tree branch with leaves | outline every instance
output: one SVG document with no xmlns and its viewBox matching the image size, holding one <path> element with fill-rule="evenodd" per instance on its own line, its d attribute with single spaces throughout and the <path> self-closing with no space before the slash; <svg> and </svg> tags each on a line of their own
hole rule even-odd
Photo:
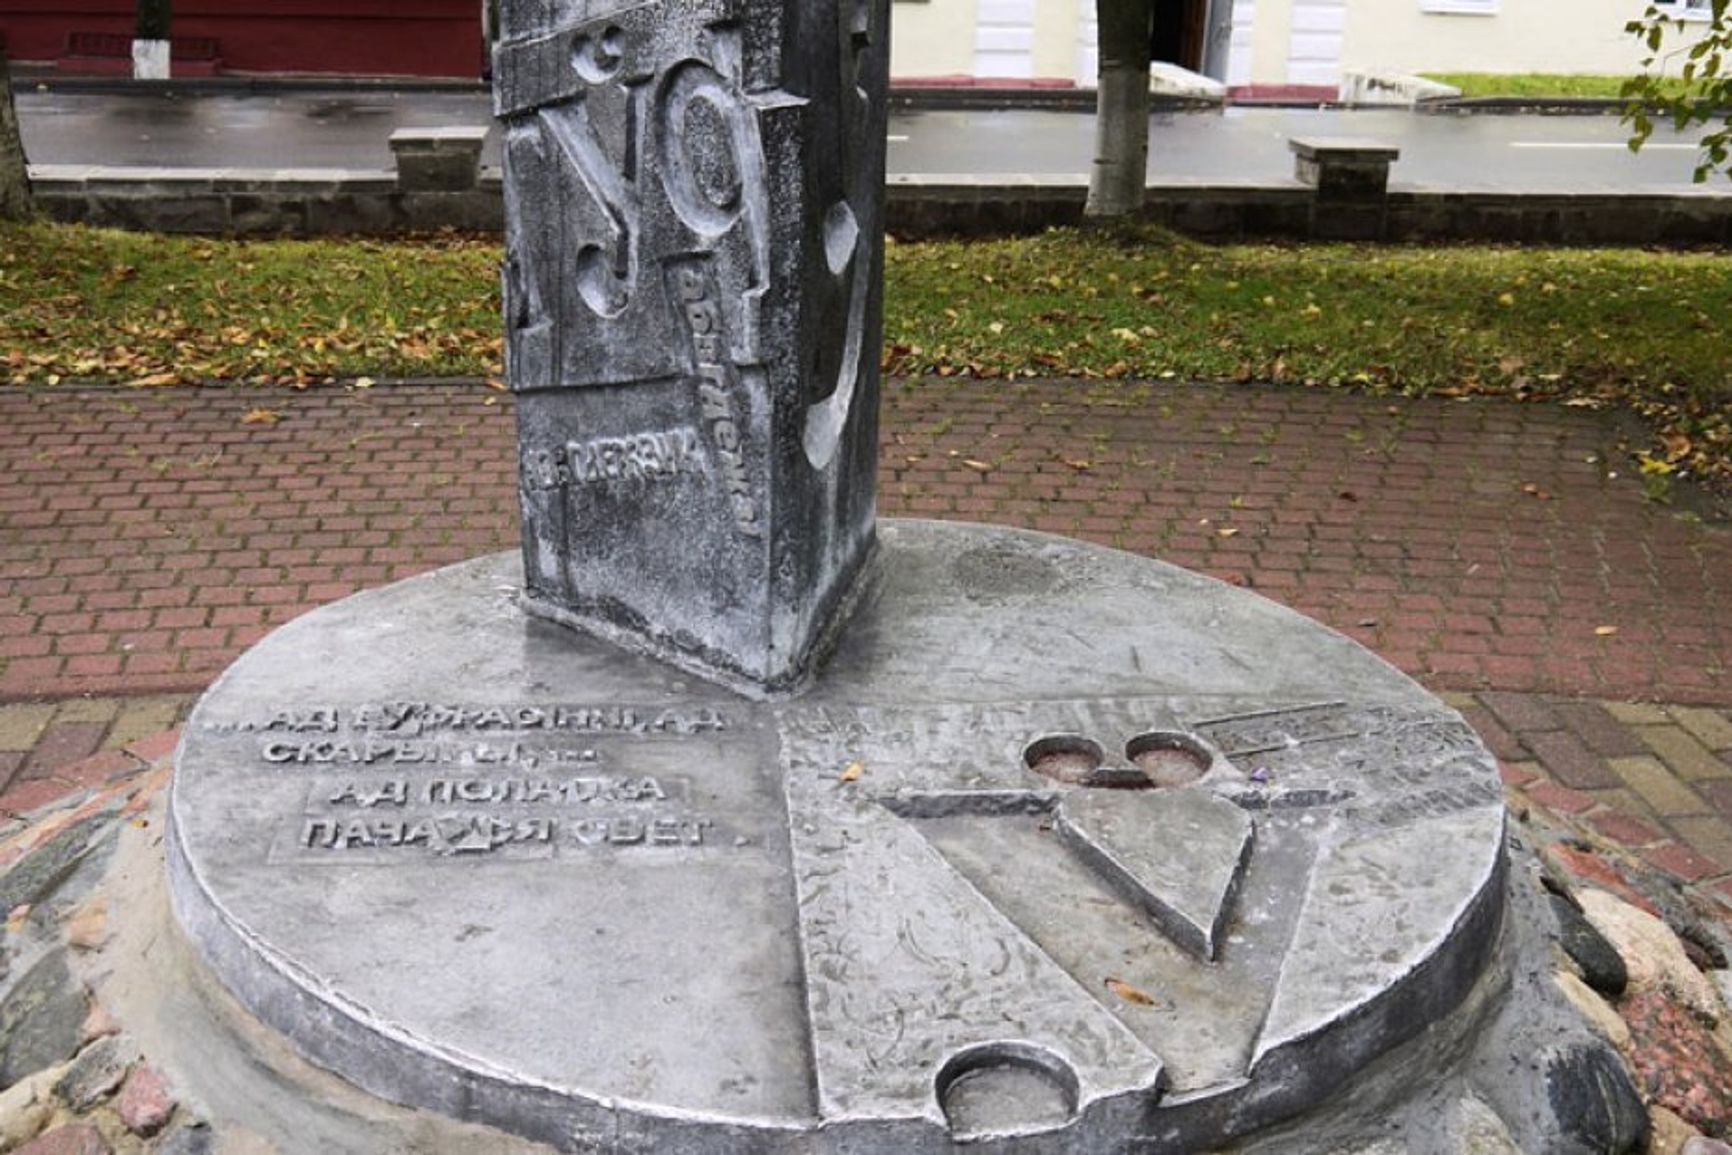
<svg viewBox="0 0 1732 1155">
<path fill-rule="evenodd" d="M 1623 118 L 1632 128 L 1631 149 L 1638 152 L 1654 132 L 1657 123 L 1670 121 L 1680 133 L 1696 125 L 1713 126 L 1699 138 L 1700 152 L 1693 179 L 1701 183 L 1717 170 L 1732 177 L 1732 73 L 1726 67 L 1732 54 L 1732 1 L 1709 0 L 1707 21 L 1685 18 L 1677 5 L 1650 4 L 1641 18 L 1627 23 L 1626 30 L 1644 45 L 1643 73 L 1624 84 L 1622 95 L 1630 101 Z M 1690 39 L 1700 29 L 1700 37 Z"/>
</svg>

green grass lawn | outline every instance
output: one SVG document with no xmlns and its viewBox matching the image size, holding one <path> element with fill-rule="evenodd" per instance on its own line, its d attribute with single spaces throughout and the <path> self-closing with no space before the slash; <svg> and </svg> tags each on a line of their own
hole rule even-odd
<svg viewBox="0 0 1732 1155">
<path fill-rule="evenodd" d="M 1629 78 L 1625 76 L 1512 73 L 1423 73 L 1424 78 L 1457 87 L 1465 98 L 1504 97 L 1596 99 L 1621 99 L 1623 86 Z M 1671 78 L 1662 82 L 1663 91 L 1670 95 L 1684 92 L 1688 88 L 1682 80 Z"/>
<path fill-rule="evenodd" d="M 899 375 L 1265 380 L 1408 394 L 1507 395 L 1527 400 L 1634 409 L 1654 425 L 1650 468 L 1689 468 L 1732 476 L 1732 262 L 1722 253 L 1323 245 L 1204 246 L 1157 231 L 1054 231 L 1025 239 L 890 245 L 887 276 L 885 366 Z M 0 227 L 0 381 L 29 386 L 104 379 L 142 386 L 213 382 L 315 384 L 340 378 L 499 373 L 498 242 L 457 238 L 413 241 L 215 241 L 38 225 Z"/>
</svg>

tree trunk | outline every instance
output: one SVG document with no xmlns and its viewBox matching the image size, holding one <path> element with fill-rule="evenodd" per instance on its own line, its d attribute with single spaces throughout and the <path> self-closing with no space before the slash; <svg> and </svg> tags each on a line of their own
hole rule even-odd
<svg viewBox="0 0 1732 1155">
<path fill-rule="evenodd" d="M 31 215 L 32 204 L 25 157 L 11 91 L 9 69 L 4 44 L 0 41 L 0 220 L 20 220 Z"/>
<path fill-rule="evenodd" d="M 137 0 L 135 34 L 132 44 L 133 64 L 134 79 L 168 79 L 171 73 L 170 52 L 172 9 L 171 0 Z"/>
<path fill-rule="evenodd" d="M 1096 0 L 1100 43 L 1096 127 L 1096 151 L 1085 215 L 1090 218 L 1112 218 L 1134 214 L 1143 207 L 1147 181 L 1151 0 Z"/>
</svg>

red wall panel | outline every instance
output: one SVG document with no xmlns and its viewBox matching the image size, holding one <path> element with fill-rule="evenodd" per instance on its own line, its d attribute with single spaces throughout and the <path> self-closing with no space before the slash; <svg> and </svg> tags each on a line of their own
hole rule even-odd
<svg viewBox="0 0 1732 1155">
<path fill-rule="evenodd" d="M 231 0 L 175 0 L 173 36 L 215 38 L 225 71 L 476 77 L 482 72 L 481 0 L 251 0 L 242 7 Z M 53 61 L 62 55 L 70 32 L 132 33 L 134 5 L 113 0 L 0 0 L 0 25 L 13 60 Z"/>
</svg>

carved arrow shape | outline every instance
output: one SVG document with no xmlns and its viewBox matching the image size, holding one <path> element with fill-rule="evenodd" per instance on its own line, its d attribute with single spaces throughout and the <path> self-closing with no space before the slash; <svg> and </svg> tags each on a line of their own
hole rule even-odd
<svg viewBox="0 0 1732 1155">
<path fill-rule="evenodd" d="M 1068 794 L 1057 808 L 1057 828 L 1070 846 L 1091 867 L 1131 899 L 1145 908 L 1171 940 L 1205 961 L 1212 960 L 1252 848 L 1254 827 L 1251 817 L 1234 804 L 1203 789 L 1174 789 L 1143 792 L 1088 790 Z"/>
</svg>

